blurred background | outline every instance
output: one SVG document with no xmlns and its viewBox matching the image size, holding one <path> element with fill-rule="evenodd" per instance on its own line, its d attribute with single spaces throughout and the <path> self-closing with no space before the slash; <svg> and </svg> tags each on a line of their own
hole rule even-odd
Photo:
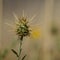
<svg viewBox="0 0 60 60">
<path fill-rule="evenodd" d="M 29 21 L 31 22 L 29 22 L 31 26 L 35 27 L 39 27 L 37 28 L 40 29 L 40 36 L 37 38 L 28 38 L 30 37 L 24 38 L 24 39 L 22 47 L 23 48 L 22 55 L 23 56 L 25 54 L 27 54 L 27 58 L 26 56 L 25 60 L 60 60 L 60 26 L 59 28 L 60 24 L 60 0 L 0 0 L 1 1 L 0 4 L 0 60 L 17 60 L 16 56 L 11 52 L 12 47 L 13 48 L 18 52 L 19 44 L 18 45 L 19 41 L 17 41 L 17 39 L 16 35 L 13 31 L 9 31 L 13 29 L 4 23 L 10 23 L 8 24 L 14 25 L 15 23 L 15 19 L 13 15 L 14 12 L 18 17 L 19 19 L 20 17 L 21 15 L 22 17 L 22 11 L 24 10 L 25 17 L 30 18 L 28 19 Z M 35 14 L 37 16 L 31 21 L 30 20 Z"/>
</svg>

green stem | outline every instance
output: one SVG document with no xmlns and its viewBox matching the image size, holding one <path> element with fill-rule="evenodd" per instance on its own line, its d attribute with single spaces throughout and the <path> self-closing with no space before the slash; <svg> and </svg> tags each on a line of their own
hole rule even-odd
<svg viewBox="0 0 60 60">
<path fill-rule="evenodd" d="M 18 40 L 20 41 L 19 44 L 19 55 L 18 60 L 20 60 L 21 50 L 22 43 L 23 37 L 22 35 L 21 38 Z"/>
</svg>

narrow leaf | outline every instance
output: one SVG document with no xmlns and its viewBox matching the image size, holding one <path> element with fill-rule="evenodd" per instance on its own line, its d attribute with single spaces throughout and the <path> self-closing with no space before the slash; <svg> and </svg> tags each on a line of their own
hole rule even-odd
<svg viewBox="0 0 60 60">
<path fill-rule="evenodd" d="M 22 60 L 24 60 L 27 55 L 26 55 L 24 56 L 23 56 Z"/>
<path fill-rule="evenodd" d="M 17 52 L 13 49 L 11 49 L 14 54 L 18 57 L 19 57 Z"/>
</svg>

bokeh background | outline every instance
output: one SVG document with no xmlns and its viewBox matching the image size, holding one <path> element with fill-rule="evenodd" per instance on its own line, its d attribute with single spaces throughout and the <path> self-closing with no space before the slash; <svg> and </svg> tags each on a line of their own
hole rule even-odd
<svg viewBox="0 0 60 60">
<path fill-rule="evenodd" d="M 1 32 L 0 37 L 0 53 L 1 51 L 0 55 L 2 55 L 5 51 L 6 57 L 5 55 L 2 59 L 0 56 L 1 60 L 17 60 L 16 56 L 11 52 L 11 48 L 17 49 L 15 50 L 18 51 L 19 44 L 17 43 L 20 41 L 17 41 L 17 38 L 14 32 L 8 31 L 13 29 L 5 24 L 6 23 L 8 23 L 14 25 L 15 23 L 14 24 L 15 19 L 13 15 L 13 13 L 14 11 L 16 15 L 20 18 L 21 15 L 22 17 L 22 12 L 24 9 L 25 15 L 26 16 L 30 19 L 32 16 L 36 15 L 36 16 L 31 22 L 29 19 L 30 23 L 29 21 L 30 25 L 32 25 L 34 27 L 38 26 L 40 30 L 41 34 L 40 32 L 40 37 L 36 38 L 37 39 L 29 38 L 28 37 L 24 39 L 22 48 L 23 48 L 22 56 L 25 54 L 27 54 L 27 56 L 25 60 L 60 60 L 60 0 L 0 0 L 1 1 L 0 3 L 1 3 L 0 7 L 1 5 L 0 9 L 1 7 L 0 11 L 1 9 L 0 14 L 0 34 Z M 53 34 L 53 32 L 51 32 L 53 26 L 57 29 L 57 33 L 56 31 L 57 34 Z M 6 51 L 7 49 L 7 53 Z"/>
</svg>

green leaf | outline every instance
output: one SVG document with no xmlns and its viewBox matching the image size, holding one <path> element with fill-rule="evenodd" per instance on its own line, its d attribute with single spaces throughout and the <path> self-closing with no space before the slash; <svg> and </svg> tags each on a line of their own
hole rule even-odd
<svg viewBox="0 0 60 60">
<path fill-rule="evenodd" d="M 14 54 L 18 57 L 19 57 L 17 52 L 13 49 L 11 49 Z"/>
<path fill-rule="evenodd" d="M 24 60 L 27 55 L 26 55 L 24 56 L 23 56 L 22 60 Z"/>
</svg>

